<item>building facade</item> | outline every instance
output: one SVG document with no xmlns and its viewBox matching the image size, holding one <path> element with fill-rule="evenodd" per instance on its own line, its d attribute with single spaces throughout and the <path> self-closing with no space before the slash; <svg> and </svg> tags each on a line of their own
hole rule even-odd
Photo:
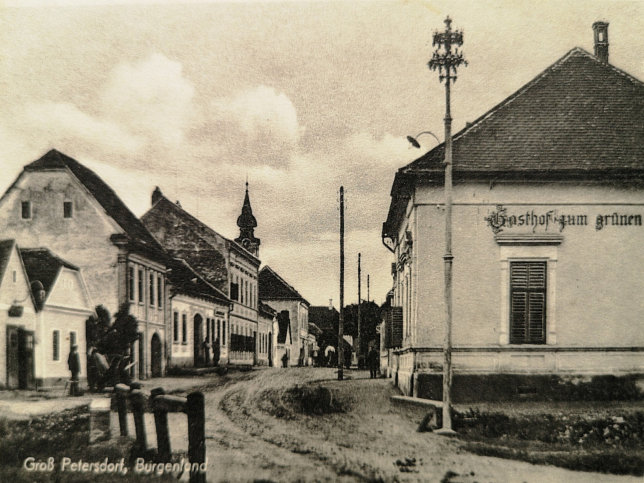
<svg viewBox="0 0 644 483">
<path fill-rule="evenodd" d="M 181 259 L 175 259 L 171 265 L 169 274 L 172 321 L 172 336 L 169 365 L 184 367 L 201 367 L 220 364 L 222 348 L 228 346 L 222 342 L 226 340 L 226 329 L 228 325 L 228 317 L 231 303 L 226 295 L 203 279 L 188 263 Z"/>
<path fill-rule="evenodd" d="M 452 228 L 453 257 L 452 360 L 455 380 L 463 374 L 499 374 L 538 376 L 582 376 L 644 373 L 644 304 L 639 296 L 644 290 L 644 253 L 641 249 L 644 242 L 644 83 L 609 64 L 607 46 L 596 46 L 596 56 L 576 47 L 521 89 L 454 136 L 453 167 L 454 176 Z M 425 382 L 442 373 L 445 310 L 443 261 L 445 232 L 443 143 L 396 173 L 388 217 L 383 226 L 383 242 L 394 253 L 392 306 L 402 312 L 401 340 L 388 365 L 404 393 L 441 399 Z M 593 29 L 605 31 L 599 38 L 607 38 L 607 23 L 597 23 Z"/>
<path fill-rule="evenodd" d="M 86 349 L 85 322 L 93 312 L 85 284 L 78 268 L 57 257 L 46 249 L 19 249 L 13 240 L 0 241 L 0 386 L 11 389 L 31 389 L 65 384 L 71 377 L 67 362 L 72 346 L 76 345 L 80 355 L 81 369 L 79 375 L 81 381 L 86 380 L 87 372 L 85 354 Z"/>
<path fill-rule="evenodd" d="M 244 225 L 249 221 L 256 226 L 250 205 L 247 187 L 242 213 L 238 220 L 241 234 L 245 237 L 247 248 L 224 237 L 184 210 L 178 202 L 174 203 L 167 199 L 157 187 L 152 194 L 152 208 L 140 219 L 159 242 L 172 256 L 185 260 L 194 271 L 206 282 L 228 298 L 230 306 L 226 317 L 219 317 L 220 325 L 216 331 L 220 339 L 220 363 L 255 364 L 257 360 L 258 318 L 258 269 L 261 261 L 257 257 L 260 241 L 253 236 L 252 228 Z M 183 328 L 183 314 L 185 313 L 187 328 L 193 335 L 204 336 L 204 316 L 190 319 L 189 311 L 184 304 L 180 310 L 179 323 Z M 185 355 L 190 354 L 189 350 L 185 349 Z"/>
<path fill-rule="evenodd" d="M 311 354 L 312 344 L 308 329 L 308 313 L 310 305 L 298 292 L 273 270 L 268 266 L 264 266 L 259 273 L 259 297 L 262 302 L 267 303 L 279 313 L 287 310 L 290 323 L 290 331 L 293 345 L 287 347 L 289 354 L 289 365 L 308 365 Z"/>
<path fill-rule="evenodd" d="M 0 199 L 0 228 L 4 236 L 15 239 L 21 247 L 45 247 L 76 266 L 82 271 L 92 304 L 105 306 L 113 315 L 125 303 L 138 322 L 139 339 L 132 347 L 137 364 L 132 368 L 135 376 L 145 378 L 162 374 L 166 359 L 166 337 L 168 314 L 168 302 L 165 276 L 167 256 L 160 245 L 110 188 L 93 172 L 73 159 L 52 149 L 41 158 L 24 167 L 22 172 Z M 161 371 L 152 371 L 152 359 L 161 361 Z"/>
</svg>

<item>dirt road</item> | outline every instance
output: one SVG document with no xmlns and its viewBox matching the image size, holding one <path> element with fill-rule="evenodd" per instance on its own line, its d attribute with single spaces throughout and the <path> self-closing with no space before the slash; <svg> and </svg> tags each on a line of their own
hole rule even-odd
<svg viewBox="0 0 644 483">
<path fill-rule="evenodd" d="M 417 425 L 424 415 L 424 409 L 393 405 L 388 397 L 396 393 L 388 379 L 363 379 L 367 373 L 351 373 L 352 380 L 336 381 L 333 369 L 311 368 L 258 370 L 234 377 L 231 382 L 222 387 L 204 388 L 206 396 L 206 426 L 209 481 L 379 481 L 476 482 L 617 482 L 640 481 L 636 478 L 602 474 L 575 472 L 559 468 L 473 455 L 462 450 L 459 441 L 428 433 L 416 433 Z M 342 403 L 345 412 L 309 416 L 295 410 L 283 401 L 290 388 L 313 381 L 329 388 L 334 398 Z"/>
</svg>

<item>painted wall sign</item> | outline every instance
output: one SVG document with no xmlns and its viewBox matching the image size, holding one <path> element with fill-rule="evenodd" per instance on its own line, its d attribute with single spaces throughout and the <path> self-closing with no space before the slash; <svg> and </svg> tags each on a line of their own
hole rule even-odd
<svg viewBox="0 0 644 483">
<path fill-rule="evenodd" d="M 562 232 L 566 226 L 589 226 L 589 219 L 594 221 L 595 230 L 599 231 L 608 226 L 642 226 L 642 214 L 620 213 L 616 212 L 591 216 L 587 214 L 577 214 L 561 213 L 557 210 L 537 211 L 529 209 L 524 212 L 509 213 L 503 205 L 497 205 L 496 210 L 490 213 L 484 219 L 496 235 L 505 229 L 522 228 L 529 228 L 534 232 L 538 229 Z"/>
</svg>

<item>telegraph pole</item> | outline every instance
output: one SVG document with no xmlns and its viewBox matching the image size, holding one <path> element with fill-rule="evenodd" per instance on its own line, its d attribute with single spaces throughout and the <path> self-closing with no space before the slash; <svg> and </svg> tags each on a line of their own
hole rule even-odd
<svg viewBox="0 0 644 483">
<path fill-rule="evenodd" d="M 340 300 L 339 317 L 338 340 L 338 355 L 337 359 L 338 363 L 338 380 L 343 380 L 344 353 L 343 352 L 343 333 L 344 329 L 343 325 L 344 321 L 343 313 L 344 297 L 344 189 L 342 185 L 340 188 Z"/>
<path fill-rule="evenodd" d="M 359 366 L 361 363 L 361 302 L 361 253 L 358 253 L 358 294 L 357 329 L 357 359 Z"/>
<path fill-rule="evenodd" d="M 367 302 L 370 302 L 370 276 L 368 273 L 367 278 Z"/>
<path fill-rule="evenodd" d="M 453 434 L 451 415 L 451 394 L 452 372 L 451 355 L 452 349 L 451 342 L 452 320 L 452 273 L 453 265 L 452 244 L 452 145 L 451 126 L 452 120 L 450 108 L 450 86 L 452 81 L 456 81 L 457 68 L 463 64 L 467 65 L 462 53 L 458 49 L 463 43 L 463 33 L 459 31 L 452 31 L 451 26 L 452 21 L 448 16 L 444 21 L 446 28 L 444 32 L 436 32 L 433 36 L 433 46 L 438 46 L 428 64 L 431 70 L 439 70 L 439 82 L 445 81 L 446 102 L 445 119 L 445 177 L 444 181 L 445 203 L 445 253 L 443 257 L 444 261 L 444 286 L 445 304 L 443 386 L 443 424 L 442 429 L 436 432 L 444 434 Z M 452 52 L 452 46 L 457 47 Z"/>
</svg>

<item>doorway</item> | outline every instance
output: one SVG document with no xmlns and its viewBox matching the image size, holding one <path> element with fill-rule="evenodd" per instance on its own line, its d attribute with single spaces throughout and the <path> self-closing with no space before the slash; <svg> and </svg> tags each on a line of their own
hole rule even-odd
<svg viewBox="0 0 644 483">
<path fill-rule="evenodd" d="M 7 368 L 7 388 L 14 389 L 30 389 L 35 387 L 34 364 L 34 333 L 15 326 L 7 326 L 7 358 L 6 362 Z"/>
<path fill-rule="evenodd" d="M 162 345 L 160 336 L 156 332 L 151 339 L 151 377 L 162 377 Z"/>
</svg>

